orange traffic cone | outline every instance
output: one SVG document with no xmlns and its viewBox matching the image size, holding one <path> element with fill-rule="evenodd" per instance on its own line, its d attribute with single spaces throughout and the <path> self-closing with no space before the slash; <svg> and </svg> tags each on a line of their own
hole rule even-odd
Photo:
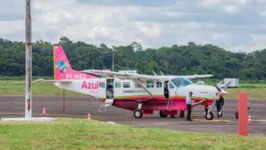
<svg viewBox="0 0 266 150">
<path fill-rule="evenodd" d="M 249 114 L 248 123 L 252 123 L 252 120 L 250 115 Z"/>
<path fill-rule="evenodd" d="M 42 113 L 44 116 L 46 113 L 46 111 L 44 107 Z"/>
<path fill-rule="evenodd" d="M 89 112 L 88 115 L 88 120 L 91 120 L 91 116 Z"/>
</svg>

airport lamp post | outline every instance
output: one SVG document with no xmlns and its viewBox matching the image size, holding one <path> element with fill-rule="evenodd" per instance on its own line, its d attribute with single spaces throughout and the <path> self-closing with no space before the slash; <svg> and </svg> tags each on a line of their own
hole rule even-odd
<svg viewBox="0 0 266 150">
<path fill-rule="evenodd" d="M 25 118 L 31 118 L 32 116 L 32 82 L 31 84 L 32 76 L 32 45 L 31 41 L 32 36 L 31 31 L 31 0 L 26 0 L 26 16 L 25 20 L 26 30 L 25 36 L 26 40 L 25 44 L 26 48 L 25 59 L 26 60 L 25 65 L 26 65 L 25 69 L 26 73 L 25 80 L 26 80 L 25 87 Z"/>
<path fill-rule="evenodd" d="M 112 49 L 112 71 L 114 71 L 114 59 L 115 53 L 115 49 Z"/>
</svg>

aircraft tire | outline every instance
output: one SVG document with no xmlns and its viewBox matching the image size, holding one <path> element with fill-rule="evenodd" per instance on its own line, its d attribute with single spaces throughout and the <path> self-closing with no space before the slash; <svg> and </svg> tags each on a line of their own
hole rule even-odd
<svg viewBox="0 0 266 150">
<path fill-rule="evenodd" d="M 214 115 L 211 111 L 204 117 L 208 120 L 213 120 L 214 116 Z"/>
<path fill-rule="evenodd" d="M 167 117 L 167 115 L 165 111 L 164 110 L 160 110 L 159 114 L 161 118 L 162 117 L 164 117 L 162 118 Z"/>
<path fill-rule="evenodd" d="M 140 109 L 136 109 L 133 114 L 135 118 L 142 118 L 143 114 L 143 111 Z"/>
</svg>

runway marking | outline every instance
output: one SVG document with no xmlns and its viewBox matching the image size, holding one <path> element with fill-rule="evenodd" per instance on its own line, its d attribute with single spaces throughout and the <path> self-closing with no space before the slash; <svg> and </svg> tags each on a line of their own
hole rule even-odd
<svg viewBox="0 0 266 150">
<path fill-rule="evenodd" d="M 230 111 L 235 111 L 238 109 L 223 109 L 223 112 Z M 253 110 L 251 109 L 248 111 L 253 112 L 260 112 L 263 110 Z M 194 112 L 204 112 L 204 110 L 201 110 L 195 109 Z M 212 112 L 216 112 L 216 110 L 212 110 Z M 193 110 L 192 111 L 193 113 Z"/>
<path fill-rule="evenodd" d="M 60 117 L 61 116 L 67 116 L 71 117 L 74 116 L 72 117 L 77 116 L 75 117 L 79 116 L 79 117 L 83 116 L 83 114 L 79 115 L 65 114 L 49 114 L 43 115 L 40 113 L 34 113 L 31 115 L 42 116 L 56 116 L 56 115 Z M 1 116 L 1 114 L 4 115 L 2 114 L 7 115 L 23 115 L 26 113 L 0 113 Z M 88 118 L 86 116 L 88 115 L 84 114 L 85 118 Z"/>
<path fill-rule="evenodd" d="M 235 122 L 237 121 L 227 120 L 213 120 L 199 119 L 192 119 L 193 121 L 191 122 L 195 121 L 204 122 Z"/>
<path fill-rule="evenodd" d="M 266 120 L 252 120 L 252 121 L 265 122 L 266 122 Z"/>
<path fill-rule="evenodd" d="M 71 104 L 69 103 L 73 104 L 71 103 L 78 104 L 83 104 L 90 103 L 101 104 L 101 102 L 65 102 L 65 104 L 69 104 L 67 103 Z M 0 104 L 10 104 L 23 103 L 23 104 L 26 102 L 0 102 Z M 62 104 L 64 102 L 34 102 L 34 101 L 32 102 L 37 104 L 44 103 L 49 103 L 47 104 L 52 103 L 58 103 Z"/>
<path fill-rule="evenodd" d="M 266 104 L 250 104 L 250 107 L 255 106 L 266 107 Z"/>
</svg>

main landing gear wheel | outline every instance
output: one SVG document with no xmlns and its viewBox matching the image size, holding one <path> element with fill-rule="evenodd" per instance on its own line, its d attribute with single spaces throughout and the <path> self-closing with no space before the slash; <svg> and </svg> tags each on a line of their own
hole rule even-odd
<svg viewBox="0 0 266 150">
<path fill-rule="evenodd" d="M 214 116 L 214 115 L 210 110 L 209 114 L 208 112 L 206 116 L 205 114 L 205 118 L 208 120 L 213 120 Z"/>
<path fill-rule="evenodd" d="M 159 114 L 161 118 L 162 117 L 167 117 L 166 111 L 160 110 Z"/>
<path fill-rule="evenodd" d="M 140 109 L 136 109 L 133 114 L 135 118 L 142 118 L 143 114 L 143 111 Z"/>
</svg>

